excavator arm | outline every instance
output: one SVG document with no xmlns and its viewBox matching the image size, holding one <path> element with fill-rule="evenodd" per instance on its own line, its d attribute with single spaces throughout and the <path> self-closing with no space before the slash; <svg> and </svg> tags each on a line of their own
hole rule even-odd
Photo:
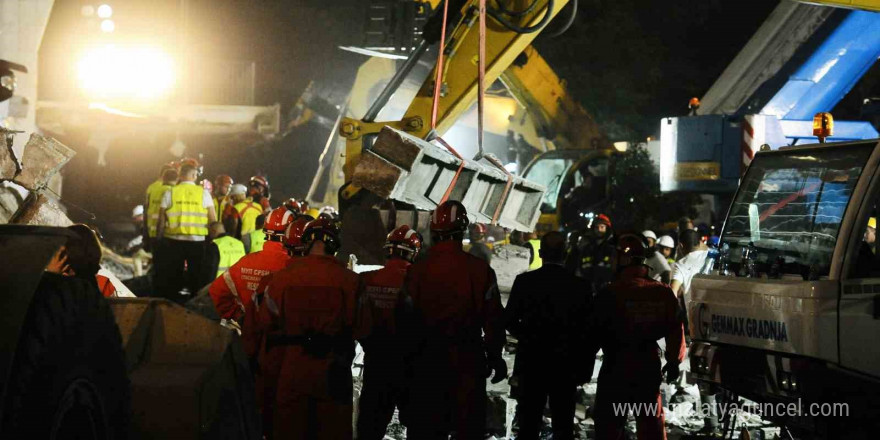
<svg viewBox="0 0 880 440">
<path fill-rule="evenodd" d="M 522 136 L 531 146 L 541 145 L 540 139 L 552 141 L 553 149 L 596 149 L 611 148 L 611 143 L 590 114 L 567 92 L 565 81 L 560 78 L 533 46 L 527 46 L 511 66 L 501 74 L 501 80 L 511 94 L 521 106 L 520 111 L 513 116 L 509 129 Z"/>
<path fill-rule="evenodd" d="M 450 8 L 460 4 L 459 15 L 450 9 L 449 17 L 457 17 L 456 26 L 448 33 L 444 50 L 445 58 L 442 75 L 441 95 L 438 105 L 435 134 L 442 136 L 476 100 L 478 91 L 478 0 L 450 2 Z M 490 0 L 487 20 L 485 85 L 491 84 L 507 70 L 553 17 L 567 4 L 569 0 L 511 0 L 503 2 L 506 10 L 515 13 L 511 15 L 492 8 L 496 2 Z M 400 121 L 375 122 L 369 117 L 360 120 L 345 118 L 340 125 L 340 135 L 346 139 L 346 163 L 344 167 L 346 181 L 350 182 L 364 147 L 364 140 L 368 141 L 384 127 L 388 126 L 423 139 L 427 138 L 431 130 L 434 82 L 437 65 L 423 84 Z M 343 190 L 343 198 L 354 195 L 358 189 L 350 186 Z M 443 14 L 439 3 L 436 14 Z M 418 50 L 412 55 L 416 58 L 421 54 Z"/>
</svg>

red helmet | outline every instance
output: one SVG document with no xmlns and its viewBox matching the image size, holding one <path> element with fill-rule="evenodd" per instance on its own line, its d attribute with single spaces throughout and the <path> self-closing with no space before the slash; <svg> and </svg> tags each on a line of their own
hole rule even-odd
<svg viewBox="0 0 880 440">
<path fill-rule="evenodd" d="M 303 209 L 302 203 L 301 203 L 294 198 L 289 198 L 283 205 L 284 207 L 295 215 L 298 216 L 302 215 L 307 209 Z"/>
<path fill-rule="evenodd" d="M 299 217 L 289 224 L 285 233 L 284 246 L 288 249 L 288 253 L 292 256 L 301 256 L 306 254 L 307 246 L 303 241 L 303 236 L 307 224 L 315 219 L 307 215 L 304 215 Z"/>
<path fill-rule="evenodd" d="M 258 185 L 262 187 L 264 193 L 269 193 L 269 185 L 268 181 L 265 177 L 257 175 L 250 178 L 249 182 L 249 186 L 254 186 Z"/>
<path fill-rule="evenodd" d="M 388 256 L 399 255 L 409 261 L 413 261 L 420 251 L 422 246 L 422 236 L 408 225 L 404 225 L 397 228 L 388 235 L 384 246 Z"/>
<path fill-rule="evenodd" d="M 337 222 L 320 216 L 319 218 L 311 221 L 306 225 L 303 233 L 302 240 L 308 246 L 316 240 L 322 241 L 329 248 L 330 253 L 334 253 L 341 246 L 340 233 L 340 229 Z"/>
<path fill-rule="evenodd" d="M 474 226 L 473 230 L 473 234 L 479 236 L 484 236 L 488 233 L 488 229 L 486 225 L 481 223 L 475 223 Z"/>
<path fill-rule="evenodd" d="M 467 227 L 469 223 L 466 208 L 458 201 L 449 200 L 438 206 L 434 211 L 432 215 L 430 228 L 432 232 L 444 234 L 449 234 L 459 232 L 463 232 Z"/>
<path fill-rule="evenodd" d="M 280 241 L 280 236 L 285 233 L 288 226 L 295 219 L 295 215 L 283 207 L 279 207 L 270 212 L 265 221 L 263 228 L 264 232 L 270 236 L 275 235 L 279 237 L 278 241 Z"/>
<path fill-rule="evenodd" d="M 616 248 L 618 261 L 621 266 L 626 266 L 636 264 L 643 264 L 647 256 L 647 247 L 643 238 L 634 234 L 624 234 L 618 238 Z"/>
<path fill-rule="evenodd" d="M 600 214 L 595 217 L 594 222 L 597 224 L 603 224 L 610 228 L 612 227 L 611 221 L 609 217 L 604 214 Z"/>
<path fill-rule="evenodd" d="M 216 176 L 215 181 L 215 186 L 221 186 L 225 184 L 230 185 L 234 183 L 233 179 L 228 175 L 221 175 L 223 174 Z"/>
</svg>

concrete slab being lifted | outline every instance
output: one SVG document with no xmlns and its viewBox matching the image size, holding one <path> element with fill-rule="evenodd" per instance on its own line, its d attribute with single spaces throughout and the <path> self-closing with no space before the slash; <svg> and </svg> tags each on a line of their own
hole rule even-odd
<svg viewBox="0 0 880 440">
<path fill-rule="evenodd" d="M 445 194 L 461 163 L 459 159 L 442 147 L 389 127 L 383 127 L 372 149 L 364 151 L 353 177 L 353 183 L 383 197 L 411 204 L 420 210 L 433 210 Z M 497 224 L 506 228 L 527 232 L 532 231 L 540 215 L 540 207 L 545 191 L 545 187 L 516 176 L 506 199 L 502 201 L 503 193 L 509 179 L 505 173 L 490 164 L 486 165 L 465 159 L 463 169 L 450 195 L 450 200 L 460 200 L 467 209 L 471 222 L 490 224 L 499 203 L 503 203 Z"/>
</svg>

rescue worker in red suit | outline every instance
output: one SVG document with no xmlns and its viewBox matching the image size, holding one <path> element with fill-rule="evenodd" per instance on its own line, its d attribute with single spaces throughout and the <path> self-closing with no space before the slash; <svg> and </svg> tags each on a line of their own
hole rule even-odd
<svg viewBox="0 0 880 440">
<path fill-rule="evenodd" d="M 270 192 L 268 180 L 263 176 L 256 175 L 258 176 L 252 176 L 249 181 L 247 196 L 254 202 L 260 205 L 263 209 L 264 213 L 271 211 L 270 200 Z"/>
<path fill-rule="evenodd" d="M 252 304 L 252 294 L 258 287 L 263 276 L 277 271 L 286 266 L 289 257 L 282 243 L 287 226 L 294 220 L 294 215 L 282 207 L 272 211 L 264 223 L 263 229 L 267 236 L 267 240 L 262 251 L 246 255 L 214 281 L 209 288 L 209 292 L 220 318 L 242 322 L 246 308 Z"/>
<path fill-rule="evenodd" d="M 306 205 L 305 201 L 301 202 L 294 198 L 290 198 L 282 204 L 283 206 L 293 213 L 298 217 L 304 214 L 308 209 L 303 207 Z"/>
<path fill-rule="evenodd" d="M 267 332 L 266 345 L 283 351 L 283 359 L 278 376 L 274 412 L 274 439 L 352 439 L 352 399 L 353 385 L 350 367 L 354 356 L 354 330 L 360 277 L 335 259 L 335 255 L 340 246 L 339 229 L 335 222 L 320 218 L 307 223 L 302 239 L 308 247 L 308 254 L 292 261 L 288 267 L 274 274 L 268 286 L 257 315 L 258 326 Z"/>
<path fill-rule="evenodd" d="M 422 236 L 407 225 L 402 225 L 388 235 L 384 248 L 387 260 L 384 268 L 361 274 L 362 284 L 361 303 L 362 323 L 367 324 L 358 329 L 357 336 L 364 350 L 364 369 L 363 386 L 359 402 L 359 414 L 357 424 L 358 440 L 383 440 L 388 424 L 392 418 L 395 405 L 403 415 L 405 403 L 404 382 L 400 379 L 404 373 L 403 364 L 403 347 L 397 334 L 396 315 L 402 300 L 401 292 L 408 269 L 422 248 Z"/>
<path fill-rule="evenodd" d="M 664 418 L 659 390 L 665 372 L 667 382 L 673 382 L 679 376 L 679 365 L 685 356 L 684 333 L 682 315 L 676 297 L 668 286 L 649 278 L 649 268 L 645 266 L 646 246 L 642 237 L 627 233 L 618 239 L 612 265 L 616 273 L 616 280 L 601 291 L 597 297 L 591 321 L 591 330 L 598 344 L 589 352 L 594 355 L 600 347 L 605 355 L 600 371 L 594 416 L 597 439 L 625 439 L 626 414 L 619 414 L 620 405 L 641 405 L 642 413 L 636 415 L 637 437 L 641 440 L 666 439 Z M 664 337 L 667 346 L 666 365 L 661 372 L 660 354 L 656 341 Z"/>
<path fill-rule="evenodd" d="M 253 297 L 253 306 L 246 309 L 242 333 L 242 339 L 244 350 L 251 362 L 252 371 L 255 375 L 255 385 L 257 393 L 257 399 L 262 417 L 264 438 L 271 439 L 273 434 L 273 411 L 276 394 L 277 379 L 283 360 L 284 351 L 277 347 L 266 346 L 266 335 L 257 323 L 256 317 L 260 308 L 264 303 L 264 296 L 268 286 L 272 279 L 273 272 L 263 277 Z M 307 215 L 301 215 L 288 225 L 283 243 L 288 254 L 291 258 L 288 263 L 306 254 L 307 249 L 302 240 L 305 227 L 313 218 Z"/>
<path fill-rule="evenodd" d="M 462 249 L 462 241 L 468 222 L 465 207 L 458 201 L 447 201 L 437 207 L 432 216 L 431 227 L 433 246 L 426 257 L 412 265 L 405 284 L 405 312 L 404 333 L 413 339 L 409 392 L 410 396 L 407 427 L 408 437 L 419 439 L 445 439 L 452 431 L 459 440 L 484 439 L 486 417 L 486 378 L 491 377 L 494 384 L 507 377 L 507 366 L 502 357 L 505 334 L 503 326 L 503 309 L 494 271 L 484 260 L 467 253 Z"/>
</svg>

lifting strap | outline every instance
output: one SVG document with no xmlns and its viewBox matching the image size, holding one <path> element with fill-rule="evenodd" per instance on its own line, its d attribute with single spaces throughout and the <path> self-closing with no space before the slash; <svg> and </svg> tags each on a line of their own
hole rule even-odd
<svg viewBox="0 0 880 440">
<path fill-rule="evenodd" d="M 483 157 L 484 129 L 485 71 L 486 41 L 486 0 L 479 0 L 479 44 L 478 67 L 478 153 L 474 159 L 478 160 Z M 432 107 L 431 126 L 432 132 L 436 127 L 438 113 L 440 94 L 442 88 L 445 44 L 448 13 L 448 1 L 443 1 L 444 5 L 440 44 L 437 63 Z M 464 159 L 455 149 L 439 136 L 435 140 L 461 161 L 444 195 L 438 204 L 446 203 L 464 167 Z M 496 224 L 500 209 L 506 199 L 513 177 L 502 165 L 500 168 L 508 175 L 508 182 L 500 203 L 496 210 L 492 224 Z"/>
<path fill-rule="evenodd" d="M 485 157 L 488 161 L 497 167 L 507 175 L 507 181 L 504 190 L 494 213 L 491 224 L 495 226 L 500 215 L 502 208 L 506 201 L 513 183 L 513 176 L 501 163 L 494 155 L 489 154 Z"/>
</svg>

